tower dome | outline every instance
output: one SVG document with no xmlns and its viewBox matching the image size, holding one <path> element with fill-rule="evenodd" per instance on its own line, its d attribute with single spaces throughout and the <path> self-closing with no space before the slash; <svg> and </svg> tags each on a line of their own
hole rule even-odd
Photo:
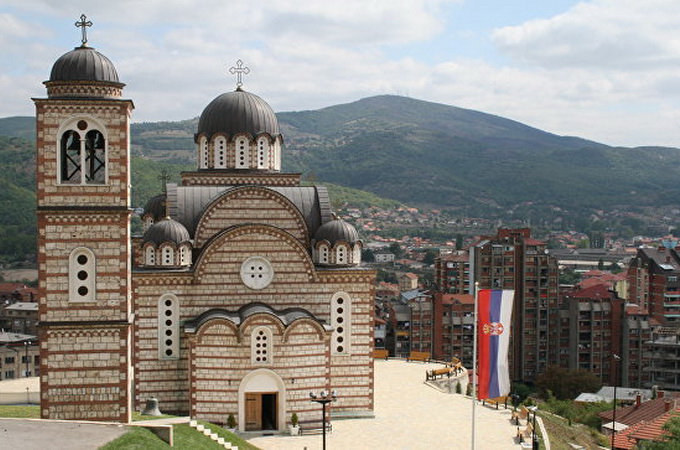
<svg viewBox="0 0 680 450">
<path fill-rule="evenodd" d="M 92 26 L 92 22 L 87 20 L 86 15 L 81 15 L 80 20 L 74 24 L 82 30 L 82 44 L 61 56 L 53 65 L 49 80 L 45 81 L 49 98 L 121 98 L 124 84 L 119 81 L 118 74 L 112 62 L 105 56 L 87 45 L 87 27 Z"/>
<path fill-rule="evenodd" d="M 317 229 L 314 238 L 317 242 L 324 240 L 328 241 L 330 244 L 334 244 L 339 241 L 343 241 L 348 243 L 353 244 L 360 240 L 359 235 L 354 226 L 340 219 L 336 218 L 327 222 Z"/>
<path fill-rule="evenodd" d="M 171 243 L 178 245 L 190 241 L 190 236 L 186 228 L 180 223 L 168 217 L 167 217 L 150 226 L 148 230 L 144 234 L 142 239 L 143 243 L 151 242 L 158 246 L 164 243 Z"/>
<path fill-rule="evenodd" d="M 238 87 L 235 91 L 222 94 L 209 103 L 202 113 L 198 124 L 197 135 L 203 135 L 209 139 L 219 132 L 229 136 L 233 136 L 240 133 L 248 133 L 252 138 L 266 132 L 273 138 L 280 135 L 278 120 L 273 110 L 263 99 L 256 95 L 245 91 Z"/>
<path fill-rule="evenodd" d="M 108 58 L 91 47 L 83 45 L 59 57 L 52 67 L 49 82 L 62 81 L 93 81 L 120 84 L 118 74 L 113 64 Z"/>
</svg>

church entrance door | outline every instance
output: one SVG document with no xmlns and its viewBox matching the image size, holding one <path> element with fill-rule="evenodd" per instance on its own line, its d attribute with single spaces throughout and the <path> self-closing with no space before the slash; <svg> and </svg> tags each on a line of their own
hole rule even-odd
<svg viewBox="0 0 680 450">
<path fill-rule="evenodd" d="M 270 393 L 256 393 L 245 393 L 245 417 L 246 421 L 245 426 L 246 431 L 273 430 L 277 429 L 277 399 L 278 395 L 276 392 Z"/>
</svg>

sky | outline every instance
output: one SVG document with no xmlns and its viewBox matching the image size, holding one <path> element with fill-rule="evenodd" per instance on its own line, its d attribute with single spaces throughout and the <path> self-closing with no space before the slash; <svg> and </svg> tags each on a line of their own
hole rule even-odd
<svg viewBox="0 0 680 450">
<path fill-rule="evenodd" d="M 212 99 L 235 88 L 236 78 L 228 71 L 241 59 L 251 72 L 244 76 L 243 88 L 264 98 L 277 112 L 312 110 L 382 94 L 399 95 L 500 115 L 555 134 L 577 136 L 615 146 L 654 145 L 680 147 L 680 0 L 663 0 L 163 0 L 0 0 L 0 117 L 35 114 L 31 97 L 46 97 L 43 81 L 47 80 L 54 60 L 80 44 L 81 30 L 74 25 L 83 12 L 93 24 L 88 30 L 88 44 L 112 60 L 125 87 L 124 97 L 134 100 L 133 122 L 182 120 L 197 117 Z"/>
</svg>

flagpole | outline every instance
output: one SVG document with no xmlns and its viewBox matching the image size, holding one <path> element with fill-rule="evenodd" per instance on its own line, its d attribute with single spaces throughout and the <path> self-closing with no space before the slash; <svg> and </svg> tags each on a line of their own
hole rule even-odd
<svg viewBox="0 0 680 450">
<path fill-rule="evenodd" d="M 478 319 L 478 291 L 479 283 L 477 280 L 474 284 L 474 310 L 473 341 L 473 374 L 472 381 L 473 385 L 472 392 L 472 419 L 471 421 L 472 425 L 471 450 L 475 450 L 475 414 L 477 391 L 477 379 L 478 375 L 477 370 L 477 357 Z"/>
</svg>

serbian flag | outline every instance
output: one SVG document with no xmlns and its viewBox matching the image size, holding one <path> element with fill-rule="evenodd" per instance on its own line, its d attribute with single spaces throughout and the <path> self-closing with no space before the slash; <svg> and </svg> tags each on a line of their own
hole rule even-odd
<svg viewBox="0 0 680 450">
<path fill-rule="evenodd" d="M 477 332 L 479 344 L 477 374 L 478 385 L 477 396 L 479 400 L 507 395 L 510 391 L 510 384 L 508 362 L 508 355 L 514 291 L 510 290 L 503 290 L 481 289 L 478 293 L 478 313 Z"/>
</svg>

